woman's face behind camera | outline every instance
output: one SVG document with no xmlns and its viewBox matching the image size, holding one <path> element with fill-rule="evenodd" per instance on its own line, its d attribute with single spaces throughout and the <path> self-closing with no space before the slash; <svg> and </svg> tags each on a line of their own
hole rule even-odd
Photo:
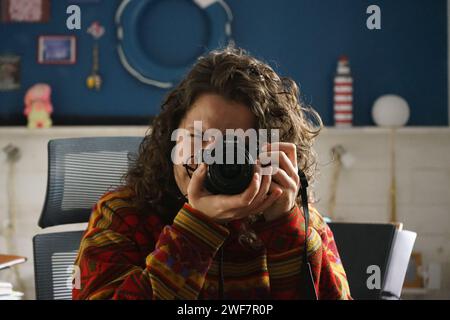
<svg viewBox="0 0 450 320">
<path fill-rule="evenodd" d="M 241 129 L 245 131 L 256 127 L 256 118 L 249 108 L 243 104 L 236 102 L 226 100 L 220 96 L 215 94 L 204 94 L 199 96 L 186 114 L 185 118 L 181 122 L 179 128 L 188 130 L 191 136 L 191 142 L 195 139 L 202 139 L 202 132 L 196 132 L 194 129 L 194 121 L 201 121 L 201 126 L 203 131 L 210 129 L 218 129 L 224 134 L 226 129 Z M 183 194 L 187 194 L 187 189 L 190 178 L 182 164 L 173 166 L 175 179 L 180 190 Z M 202 148 L 206 147 L 214 141 L 202 141 Z M 183 159 L 183 164 L 189 159 Z"/>
</svg>

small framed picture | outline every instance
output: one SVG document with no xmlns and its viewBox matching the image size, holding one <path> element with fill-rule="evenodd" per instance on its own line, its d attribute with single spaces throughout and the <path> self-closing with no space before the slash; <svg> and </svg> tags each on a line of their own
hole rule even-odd
<svg viewBox="0 0 450 320">
<path fill-rule="evenodd" d="M 50 17 L 50 0 L 0 0 L 0 18 L 1 22 L 8 23 L 45 23 L 49 21 Z"/>
<path fill-rule="evenodd" d="M 20 88 L 20 57 L 15 55 L 0 55 L 0 91 L 8 91 L 15 90 Z"/>
<path fill-rule="evenodd" d="M 76 64 L 76 36 L 54 35 L 46 35 L 44 36 L 39 36 L 38 41 L 38 63 L 43 64 Z"/>
</svg>

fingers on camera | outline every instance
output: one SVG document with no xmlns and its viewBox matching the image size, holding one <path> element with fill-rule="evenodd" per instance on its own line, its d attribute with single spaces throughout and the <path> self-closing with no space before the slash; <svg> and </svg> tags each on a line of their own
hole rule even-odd
<svg viewBox="0 0 450 320">
<path fill-rule="evenodd" d="M 260 187 L 261 181 L 261 173 L 259 172 L 255 172 L 252 180 L 249 186 L 241 195 L 242 204 L 245 205 L 250 205 L 257 195 Z"/>
<path fill-rule="evenodd" d="M 267 193 L 268 194 L 270 187 L 272 179 L 272 175 L 270 174 L 266 174 L 268 175 L 263 175 L 261 184 L 257 199 L 256 200 L 258 203 L 259 204 L 266 200 L 267 196 L 268 197 Z"/>
<path fill-rule="evenodd" d="M 285 153 L 295 168 L 297 167 L 297 148 L 295 144 L 286 142 L 276 142 L 274 143 L 268 144 L 262 147 L 262 151 L 281 151 Z"/>
<path fill-rule="evenodd" d="M 272 184 L 271 185 L 270 189 L 272 189 L 275 191 L 270 191 L 266 194 L 264 199 L 253 211 L 258 213 L 264 211 L 270 207 L 282 194 L 283 193 L 281 188 L 275 189 L 273 189 Z"/>
<path fill-rule="evenodd" d="M 200 194 L 200 192 L 203 188 L 203 183 L 206 173 L 206 165 L 207 164 L 201 163 L 194 172 L 188 186 L 188 192 L 189 194 L 194 196 Z"/>
</svg>

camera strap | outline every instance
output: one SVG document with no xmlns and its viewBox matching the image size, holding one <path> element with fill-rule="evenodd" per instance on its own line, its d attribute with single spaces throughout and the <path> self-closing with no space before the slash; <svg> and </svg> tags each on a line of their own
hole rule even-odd
<svg viewBox="0 0 450 320">
<path fill-rule="evenodd" d="M 308 182 L 306 176 L 303 171 L 299 169 L 298 172 L 300 179 L 300 187 L 299 194 L 301 197 L 302 204 L 302 208 L 304 215 L 304 224 L 305 236 L 303 254 L 303 260 L 301 272 L 301 276 L 304 281 L 304 299 L 309 300 L 318 300 L 317 294 L 314 285 L 314 281 L 312 273 L 310 264 L 308 261 L 308 235 L 309 217 L 309 213 L 307 192 Z"/>
</svg>

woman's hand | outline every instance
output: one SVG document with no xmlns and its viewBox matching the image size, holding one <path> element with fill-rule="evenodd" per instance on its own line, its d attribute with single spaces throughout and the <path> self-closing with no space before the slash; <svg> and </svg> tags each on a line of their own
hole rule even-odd
<svg viewBox="0 0 450 320">
<path fill-rule="evenodd" d="M 300 184 L 300 179 L 298 174 L 297 157 L 296 147 L 295 144 L 279 142 L 281 143 L 274 143 L 264 146 L 260 155 L 261 162 L 263 166 L 269 159 L 278 159 L 278 167 L 273 168 L 272 184 L 270 188 L 270 192 L 281 192 L 281 196 L 277 199 L 275 203 L 265 210 L 264 214 L 266 221 L 271 221 L 291 211 L 296 204 L 296 200 Z"/>
<path fill-rule="evenodd" d="M 272 189 L 272 181 L 271 168 L 265 168 L 265 173 L 263 176 L 260 164 L 258 160 L 255 166 L 255 172 L 250 184 L 245 191 L 240 194 L 234 195 L 214 195 L 205 190 L 204 185 L 206 174 L 207 165 L 203 163 L 199 165 L 193 174 L 187 189 L 189 204 L 195 209 L 200 211 L 214 220 L 219 223 L 225 223 L 229 221 L 243 218 L 252 215 L 261 213 L 273 205 L 276 200 L 282 195 L 281 189 Z"/>
</svg>

